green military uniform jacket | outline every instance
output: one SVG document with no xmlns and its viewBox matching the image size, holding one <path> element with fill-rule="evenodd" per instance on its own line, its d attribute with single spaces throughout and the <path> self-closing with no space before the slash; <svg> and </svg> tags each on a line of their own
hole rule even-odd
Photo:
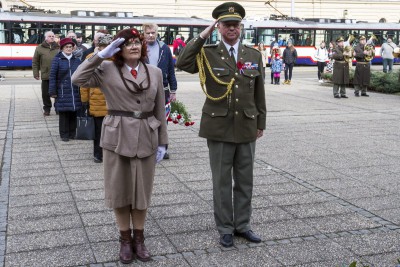
<svg viewBox="0 0 400 267">
<path fill-rule="evenodd" d="M 364 51 L 365 47 L 366 46 L 360 43 L 354 48 L 355 53 L 356 53 L 355 57 L 357 61 L 353 82 L 354 85 L 359 85 L 366 86 L 370 84 L 370 78 L 371 74 L 370 67 L 370 62 L 366 61 Z"/>
<path fill-rule="evenodd" d="M 231 59 L 223 41 L 217 45 L 208 45 L 204 46 L 206 56 L 216 77 L 225 82 L 230 82 L 233 77 L 235 80 L 231 95 L 221 100 L 215 101 L 206 98 L 202 111 L 199 136 L 216 141 L 240 143 L 254 142 L 257 138 L 257 129 L 265 129 L 266 125 L 266 105 L 264 85 L 262 56 L 258 50 L 239 44 L 237 60 L 246 65 L 242 70 L 238 70 L 237 64 Z M 190 41 L 180 54 L 179 58 L 177 62 L 177 67 L 189 73 L 197 73 L 199 70 L 196 61 L 196 55 L 199 54 L 206 40 L 198 36 Z M 206 86 L 208 94 L 214 97 L 222 96 L 227 91 L 227 86 L 218 84 L 211 76 L 205 65 L 206 71 Z"/>
<path fill-rule="evenodd" d="M 340 48 L 338 45 L 337 47 L 333 49 L 333 52 L 332 57 L 335 61 L 334 62 L 332 80 L 333 83 L 342 85 L 343 84 L 349 84 L 349 63 L 345 61 L 343 53 L 344 52 L 344 48 Z"/>
</svg>

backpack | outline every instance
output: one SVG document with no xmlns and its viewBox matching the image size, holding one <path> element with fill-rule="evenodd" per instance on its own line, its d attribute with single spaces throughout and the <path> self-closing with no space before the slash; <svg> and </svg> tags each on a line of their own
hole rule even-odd
<svg viewBox="0 0 400 267">
<path fill-rule="evenodd" d="M 183 49 L 183 46 L 181 42 L 178 44 L 178 46 L 175 51 L 174 55 L 177 56 L 178 56 Z"/>
</svg>

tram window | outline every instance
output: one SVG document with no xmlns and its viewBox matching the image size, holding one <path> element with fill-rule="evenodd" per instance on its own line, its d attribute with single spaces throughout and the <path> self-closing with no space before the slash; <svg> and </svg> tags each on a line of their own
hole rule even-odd
<svg viewBox="0 0 400 267">
<path fill-rule="evenodd" d="M 274 30 L 272 29 L 260 29 L 259 28 L 258 33 L 257 43 L 264 43 L 265 46 L 270 46 L 273 40 L 273 38 L 275 38 Z"/>
<path fill-rule="evenodd" d="M 313 46 L 315 43 L 313 39 L 313 38 L 315 34 L 315 30 L 299 30 L 298 39 L 295 39 L 295 45 L 302 46 Z"/>
<path fill-rule="evenodd" d="M 387 38 L 390 37 L 391 37 L 393 42 L 396 44 L 398 43 L 397 36 L 396 32 L 394 31 L 383 31 L 383 35 L 381 36 L 383 36 L 382 43 L 387 42 Z"/>
<path fill-rule="evenodd" d="M 256 42 L 255 31 L 254 29 L 244 29 L 243 34 L 243 38 L 242 43 L 244 44 L 251 45 L 255 45 Z"/>
<path fill-rule="evenodd" d="M 8 31 L 5 30 L 5 25 L 4 23 L 0 23 L 0 42 L 1 44 L 8 43 L 9 43 L 8 35 Z"/>
<path fill-rule="evenodd" d="M 0 30 L 0 44 L 10 43 L 9 42 L 9 32 L 4 30 Z"/>
<path fill-rule="evenodd" d="M 193 27 L 192 33 L 189 36 L 187 41 L 189 41 L 193 38 L 195 37 L 193 36 L 197 36 L 206 28 L 204 27 Z"/>
<path fill-rule="evenodd" d="M 162 26 L 158 25 L 158 34 L 157 38 L 161 41 L 167 44 L 168 43 L 167 28 L 166 26 Z"/>
<path fill-rule="evenodd" d="M 216 30 L 214 30 L 209 39 L 210 39 L 210 43 L 212 44 L 216 44 L 220 42 L 219 32 Z"/>
<path fill-rule="evenodd" d="M 169 33 L 168 38 L 169 36 L 168 44 L 171 45 L 172 45 L 177 35 L 180 35 L 182 40 L 185 42 L 188 40 L 190 33 L 190 28 L 188 27 L 168 26 Z"/>
<path fill-rule="evenodd" d="M 328 43 L 330 42 L 326 39 L 325 38 L 325 31 L 323 30 L 316 30 L 315 41 L 315 46 L 318 47 L 319 47 L 321 42 L 324 41 L 325 43 L 328 42 Z"/>
</svg>

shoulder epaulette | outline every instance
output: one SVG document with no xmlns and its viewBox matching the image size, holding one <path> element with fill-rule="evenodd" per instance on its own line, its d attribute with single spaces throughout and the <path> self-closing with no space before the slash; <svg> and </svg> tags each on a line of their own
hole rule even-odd
<svg viewBox="0 0 400 267">
<path fill-rule="evenodd" d="M 207 44 L 202 47 L 207 48 L 217 47 L 219 45 L 217 44 Z"/>
</svg>

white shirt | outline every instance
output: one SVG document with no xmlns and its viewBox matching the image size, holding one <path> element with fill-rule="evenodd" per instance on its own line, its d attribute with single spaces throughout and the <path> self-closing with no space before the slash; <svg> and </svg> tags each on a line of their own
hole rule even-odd
<svg viewBox="0 0 400 267">
<path fill-rule="evenodd" d="M 237 62 L 238 52 L 239 41 L 238 40 L 236 44 L 232 46 L 228 44 L 224 41 L 223 42 L 230 56 L 230 48 L 233 47 L 234 49 L 233 53 L 235 58 L 236 63 Z"/>
</svg>

